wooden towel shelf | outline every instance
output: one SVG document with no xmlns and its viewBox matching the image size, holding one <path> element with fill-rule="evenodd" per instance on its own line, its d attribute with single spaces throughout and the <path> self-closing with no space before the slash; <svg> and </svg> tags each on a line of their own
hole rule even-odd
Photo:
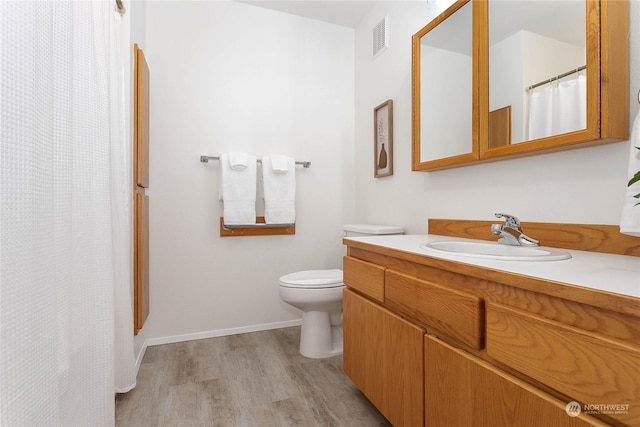
<svg viewBox="0 0 640 427">
<path fill-rule="evenodd" d="M 223 217 L 220 217 L 220 237 L 226 237 L 251 236 L 278 235 L 295 235 L 295 224 L 266 224 L 264 216 L 258 216 L 256 219 L 256 225 L 241 225 L 225 226 Z"/>
</svg>

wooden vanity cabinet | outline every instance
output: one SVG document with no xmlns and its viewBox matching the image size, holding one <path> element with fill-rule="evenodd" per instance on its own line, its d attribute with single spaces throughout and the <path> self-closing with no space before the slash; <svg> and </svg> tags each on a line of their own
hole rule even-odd
<svg viewBox="0 0 640 427">
<path fill-rule="evenodd" d="M 640 425 L 640 302 L 633 298 L 506 273 L 355 242 L 346 242 L 349 247 L 344 262 L 344 365 L 344 371 L 394 426 L 537 426 Z M 620 410 L 599 410 L 598 405 L 618 405 Z"/>
</svg>

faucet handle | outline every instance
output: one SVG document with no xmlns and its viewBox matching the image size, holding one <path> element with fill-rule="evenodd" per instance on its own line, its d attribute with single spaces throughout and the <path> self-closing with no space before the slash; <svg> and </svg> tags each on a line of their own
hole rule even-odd
<svg viewBox="0 0 640 427">
<path fill-rule="evenodd" d="M 500 213 L 494 213 L 495 217 L 500 218 L 505 218 L 506 222 L 506 226 L 520 230 L 521 226 L 520 225 L 520 220 L 516 217 L 512 215 L 508 214 Z"/>
</svg>

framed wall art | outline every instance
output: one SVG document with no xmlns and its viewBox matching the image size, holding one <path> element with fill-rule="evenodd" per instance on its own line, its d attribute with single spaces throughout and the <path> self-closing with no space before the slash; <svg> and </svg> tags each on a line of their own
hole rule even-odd
<svg viewBox="0 0 640 427">
<path fill-rule="evenodd" d="M 374 108 L 374 177 L 377 178 L 393 175 L 393 104 L 392 100 L 388 100 Z"/>
</svg>

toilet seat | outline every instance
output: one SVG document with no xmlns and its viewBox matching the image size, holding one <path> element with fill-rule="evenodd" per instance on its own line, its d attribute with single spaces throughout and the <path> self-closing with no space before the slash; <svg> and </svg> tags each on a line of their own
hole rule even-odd
<svg viewBox="0 0 640 427">
<path fill-rule="evenodd" d="M 311 289 L 343 287 L 343 272 L 339 269 L 332 269 L 328 270 L 307 270 L 293 273 L 280 277 L 279 281 L 281 286 L 291 288 L 307 288 Z"/>
</svg>

